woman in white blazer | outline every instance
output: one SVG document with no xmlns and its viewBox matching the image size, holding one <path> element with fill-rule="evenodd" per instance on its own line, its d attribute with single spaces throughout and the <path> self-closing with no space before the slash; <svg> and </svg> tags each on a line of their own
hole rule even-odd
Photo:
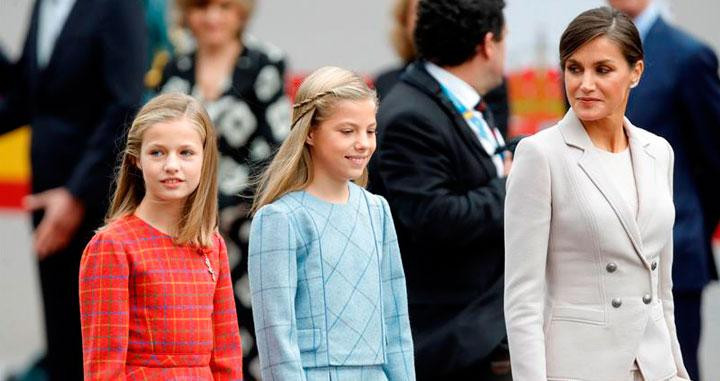
<svg viewBox="0 0 720 381">
<path fill-rule="evenodd" d="M 571 22 L 561 37 L 560 53 L 566 90 L 571 109 L 558 124 L 520 142 L 508 180 L 505 214 L 506 266 L 505 311 L 514 381 L 560 380 L 609 381 L 642 380 L 650 381 L 687 379 L 675 330 L 671 289 L 673 205 L 672 198 L 673 151 L 664 139 L 634 126 L 624 116 L 630 89 L 639 81 L 643 70 L 642 45 L 636 28 L 627 16 L 605 7 L 583 12 Z"/>
</svg>

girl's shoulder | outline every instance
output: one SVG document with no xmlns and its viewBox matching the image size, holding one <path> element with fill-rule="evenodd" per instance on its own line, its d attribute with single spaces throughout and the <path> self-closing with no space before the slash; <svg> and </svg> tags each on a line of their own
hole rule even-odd
<svg viewBox="0 0 720 381">
<path fill-rule="evenodd" d="M 382 209 L 390 209 L 387 201 L 383 196 L 376 194 L 372 193 L 366 189 L 352 182 L 349 185 L 357 190 L 367 202 L 370 207 L 376 207 Z"/>
<path fill-rule="evenodd" d="M 132 234 L 133 230 L 137 230 L 139 219 L 133 215 L 129 214 L 115 219 L 96 230 L 95 237 L 101 237 L 105 239 L 124 239 Z"/>
<path fill-rule="evenodd" d="M 259 209 L 258 209 L 252 219 L 257 219 L 260 217 L 279 215 L 288 217 L 296 213 L 298 208 L 302 206 L 300 201 L 298 198 L 298 191 L 285 194 L 276 200 L 263 206 Z"/>
<path fill-rule="evenodd" d="M 113 220 L 97 230 L 93 240 L 112 241 L 119 244 L 128 245 L 140 244 L 145 241 L 160 239 L 171 239 L 168 235 L 159 231 L 138 217 L 132 214 L 129 214 Z"/>
<path fill-rule="evenodd" d="M 86 250 L 90 251 L 105 250 L 109 248 L 114 248 L 125 247 L 132 239 L 133 235 L 133 225 L 136 223 L 133 219 L 133 215 L 127 215 L 113 220 L 105 225 L 96 230 L 95 234 L 86 246 Z"/>
<path fill-rule="evenodd" d="M 220 248 L 224 248 L 227 251 L 227 247 L 225 241 L 225 240 L 219 231 L 216 230 L 213 235 L 212 241 L 213 245 L 212 249 L 218 251 L 222 249 Z"/>
<path fill-rule="evenodd" d="M 321 214 L 325 210 L 329 208 L 330 203 L 320 200 L 313 196 L 302 190 L 298 190 L 286 194 L 271 203 L 265 205 L 256 212 L 253 218 L 273 216 L 290 219 L 297 218 L 303 221 L 303 216 L 307 215 L 311 209 Z M 367 203 L 370 208 L 389 211 L 388 202 L 382 196 L 371 193 L 364 188 L 350 181 L 350 199 L 346 208 L 359 206 L 364 208 L 363 204 Z"/>
</svg>

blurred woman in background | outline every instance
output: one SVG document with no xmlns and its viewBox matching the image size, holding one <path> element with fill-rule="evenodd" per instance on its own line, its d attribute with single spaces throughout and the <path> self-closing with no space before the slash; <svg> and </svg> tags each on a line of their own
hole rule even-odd
<svg viewBox="0 0 720 381">
<path fill-rule="evenodd" d="M 394 67 L 380 73 L 375 80 L 375 86 L 379 99 L 382 99 L 398 81 L 400 76 L 404 71 L 407 65 L 416 58 L 416 54 L 413 37 L 417 15 L 417 5 L 420 0 L 396 0 L 393 10 L 393 24 L 390 37 L 394 49 L 397 55 L 403 62 L 400 66 Z"/>
<path fill-rule="evenodd" d="M 219 183 L 220 230 L 226 241 L 236 297 L 237 313 L 243 341 L 245 380 L 254 380 L 259 372 L 257 353 L 252 335 L 254 331 L 247 280 L 247 241 L 250 224 L 248 212 L 251 205 L 253 190 L 248 187 L 248 180 L 261 162 L 269 157 L 274 147 L 282 141 L 289 130 L 290 104 L 284 92 L 284 55 L 277 49 L 248 38 L 244 33 L 254 7 L 254 0 L 176 0 L 182 23 L 191 32 L 195 45 L 189 52 L 176 56 L 165 68 L 162 80 L 158 88 L 160 92 L 178 92 L 190 94 L 204 104 L 217 130 L 219 154 Z"/>
</svg>

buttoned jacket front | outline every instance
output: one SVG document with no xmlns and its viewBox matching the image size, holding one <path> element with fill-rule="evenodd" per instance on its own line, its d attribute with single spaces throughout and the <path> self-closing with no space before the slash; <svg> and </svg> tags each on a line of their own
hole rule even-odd
<svg viewBox="0 0 720 381">
<path fill-rule="evenodd" d="M 638 197 L 637 215 L 632 211 L 615 185 L 612 176 L 602 165 L 600 156 L 575 113 L 571 109 L 559 124 L 523 140 L 518 147 L 508 183 L 505 224 L 506 255 L 505 306 L 514 380 L 626 380 L 636 359 L 646 381 L 664 380 L 676 376 L 687 377 L 676 336 L 671 288 L 673 207 L 672 198 L 673 152 L 666 141 L 625 121 Z"/>
</svg>

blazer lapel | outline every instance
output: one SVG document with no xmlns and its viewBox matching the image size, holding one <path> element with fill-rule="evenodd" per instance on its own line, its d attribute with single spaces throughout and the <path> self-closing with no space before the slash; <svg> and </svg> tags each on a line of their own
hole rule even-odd
<svg viewBox="0 0 720 381">
<path fill-rule="evenodd" d="M 649 143 L 639 132 L 637 128 L 631 124 L 629 120 L 625 119 L 625 123 L 628 133 L 634 173 L 638 196 L 638 209 L 637 222 L 640 232 L 642 233 L 656 210 L 653 206 L 652 200 L 655 190 L 653 186 L 656 174 L 655 159 L 649 148 Z"/>
<path fill-rule="evenodd" d="M 578 161 L 579 166 L 607 201 L 616 215 L 629 238 L 637 254 L 645 266 L 650 267 L 643 253 L 643 248 L 640 230 L 632 212 L 613 182 L 601 165 L 599 154 L 592 149 L 592 143 L 584 128 L 571 109 L 560 123 L 560 128 L 566 143 L 580 149 L 584 152 Z M 634 169 L 635 174 L 642 169 Z"/>
</svg>

